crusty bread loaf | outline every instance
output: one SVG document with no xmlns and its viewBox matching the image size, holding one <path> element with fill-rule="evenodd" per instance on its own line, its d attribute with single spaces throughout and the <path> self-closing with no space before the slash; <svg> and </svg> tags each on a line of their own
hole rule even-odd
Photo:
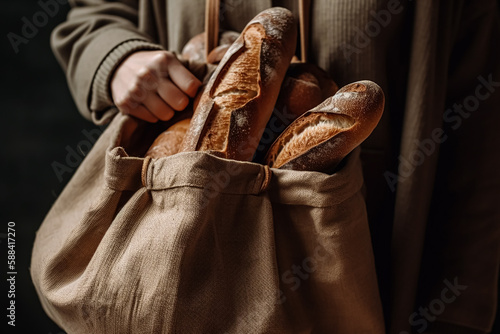
<svg viewBox="0 0 500 334">
<path fill-rule="evenodd" d="M 205 33 L 201 33 L 194 36 L 186 43 L 181 52 L 181 56 L 185 59 L 189 61 L 206 62 L 205 55 Z"/>
<path fill-rule="evenodd" d="M 153 143 L 147 152 L 145 156 L 148 156 L 152 158 L 159 158 L 169 156 L 178 153 L 184 136 L 189 126 L 191 118 L 187 118 L 176 123 L 171 126 L 165 131 L 160 134 Z"/>
<path fill-rule="evenodd" d="M 239 33 L 231 31 L 224 31 L 219 34 L 219 46 L 210 53 L 207 60 L 205 57 L 205 33 L 198 34 L 188 41 L 181 53 L 183 59 L 189 62 L 185 66 L 197 63 L 201 64 L 207 62 L 211 64 L 217 64 L 223 57 L 225 53 L 233 42 L 238 38 Z M 169 127 L 157 137 L 145 155 L 154 158 L 159 158 L 169 156 L 178 153 L 185 134 L 192 118 L 188 118 L 178 121 Z M 193 101 L 193 104 L 188 107 L 191 111 L 195 109 L 200 100 L 203 88 L 201 88 Z M 211 72 L 211 67 L 206 69 Z M 208 78 L 211 73 L 207 73 Z"/>
<path fill-rule="evenodd" d="M 220 45 L 215 48 L 208 54 L 207 59 L 207 63 L 214 64 L 218 64 L 223 58 L 223 57 L 230 47 L 232 45 L 228 44 L 223 44 L 225 45 Z"/>
<path fill-rule="evenodd" d="M 333 95 L 338 89 L 337 85 L 326 72 L 314 64 L 302 63 L 292 59 L 292 61 L 283 82 L 275 108 L 262 137 L 256 154 L 254 158 L 254 162 L 262 162 L 268 150 L 275 140 L 284 129 L 297 118 L 307 111 L 317 106 L 327 98 Z"/>
<path fill-rule="evenodd" d="M 376 84 L 370 81 L 359 81 L 345 86 L 334 95 L 313 109 L 307 112 L 290 124 L 272 145 L 265 159 L 266 164 L 272 167 L 305 171 L 317 171 L 324 172 L 332 170 L 340 161 L 369 136 L 378 123 L 383 112 L 385 99 L 382 89 Z"/>
<path fill-rule="evenodd" d="M 312 74 L 303 74 L 301 78 L 295 78 L 290 76 L 286 76 L 276 105 L 276 112 L 283 112 L 287 114 L 287 121 L 290 121 L 287 125 L 307 111 L 313 108 L 326 99 L 322 98 L 321 89 L 317 80 Z"/>
<path fill-rule="evenodd" d="M 182 151 L 210 151 L 225 158 L 247 161 L 251 160 L 266 124 L 270 117 L 277 99 L 282 82 L 296 46 L 296 29 L 292 13 L 286 9 L 275 7 L 262 12 L 250 21 L 237 40 L 232 44 L 210 79 L 196 109 L 189 129 L 185 137 L 182 147 Z"/>
<path fill-rule="evenodd" d="M 322 102 L 327 98 L 335 94 L 338 89 L 336 84 L 326 71 L 313 64 L 307 63 L 292 62 L 285 77 L 276 106 L 276 111 L 285 111 L 288 116 L 293 118 L 289 119 L 290 123 L 296 118 L 300 116 L 307 111 L 313 108 Z"/>
<path fill-rule="evenodd" d="M 213 50 L 209 55 L 208 59 L 205 59 L 205 32 L 196 35 L 188 41 L 184 47 L 181 52 L 182 57 L 187 60 L 193 62 L 217 64 L 222 58 L 225 53 L 229 47 L 238 37 L 239 33 L 232 31 L 224 31 L 219 33 L 219 38 L 218 47 Z"/>
</svg>

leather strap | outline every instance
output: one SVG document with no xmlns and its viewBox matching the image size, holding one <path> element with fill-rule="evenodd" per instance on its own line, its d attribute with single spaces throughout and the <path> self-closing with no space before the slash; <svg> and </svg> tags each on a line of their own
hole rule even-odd
<svg viewBox="0 0 500 334">
<path fill-rule="evenodd" d="M 300 23 L 299 30 L 300 36 L 301 58 L 301 62 L 307 62 L 307 52 L 309 44 L 309 26 L 310 10 L 311 0 L 299 0 L 299 25 Z"/>
<path fill-rule="evenodd" d="M 268 188 L 271 182 L 272 174 L 272 172 L 269 166 L 268 165 L 264 165 L 264 178 L 259 191 L 259 194 L 263 192 L 267 191 Z"/>
<path fill-rule="evenodd" d="M 206 57 L 208 58 L 208 54 L 218 45 L 219 23 L 220 0 L 206 0 L 205 25 L 206 36 L 205 34 Z M 301 62 L 307 62 L 307 54 L 309 39 L 309 24 L 311 0 L 299 0 L 299 20 L 301 56 Z"/>
<path fill-rule="evenodd" d="M 148 167 L 151 161 L 151 156 L 146 156 L 143 162 L 141 173 L 141 180 L 143 187 L 147 187 L 147 175 Z"/>
<path fill-rule="evenodd" d="M 209 54 L 218 45 L 219 25 L 219 20 L 220 0 L 206 0 L 205 23 L 205 56 L 207 60 Z"/>
</svg>

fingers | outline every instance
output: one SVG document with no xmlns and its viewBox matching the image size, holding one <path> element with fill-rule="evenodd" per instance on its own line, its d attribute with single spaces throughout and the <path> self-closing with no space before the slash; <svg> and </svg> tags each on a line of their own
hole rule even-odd
<svg viewBox="0 0 500 334">
<path fill-rule="evenodd" d="M 167 66 L 163 65 L 163 70 L 167 70 L 168 76 L 177 87 L 183 92 L 189 96 L 193 98 L 197 94 L 198 89 L 201 85 L 201 81 L 196 78 L 173 54 L 167 54 L 166 59 L 163 60 Z"/>
<path fill-rule="evenodd" d="M 188 70 L 181 64 L 179 62 L 178 66 L 173 66 L 169 68 L 169 74 L 173 82 L 185 93 L 192 98 L 195 97 L 199 87 L 201 86 L 201 82 Z"/>
<path fill-rule="evenodd" d="M 126 109 L 120 109 L 120 110 L 123 114 L 127 114 L 143 120 L 152 123 L 156 123 L 159 119 L 151 113 L 146 107 L 142 105 L 139 105 L 134 108 Z"/>
<path fill-rule="evenodd" d="M 140 101 L 143 103 L 139 103 L 132 100 L 128 100 L 121 103 L 117 103 L 118 109 L 124 114 L 128 114 L 144 120 L 149 122 L 166 121 L 170 120 L 174 115 L 174 111 L 167 105 L 163 99 L 158 96 L 155 92 L 149 92 L 148 96 Z"/>
<path fill-rule="evenodd" d="M 170 119 L 174 116 L 174 112 L 170 106 L 155 92 L 151 92 L 148 96 L 143 103 L 144 105 L 154 116 L 163 121 L 166 121 Z M 175 109 L 178 110 L 183 110 L 187 106 L 187 102 L 186 105 L 181 109 Z"/>
<path fill-rule="evenodd" d="M 158 89 L 158 95 L 172 108 L 177 111 L 181 111 L 185 109 L 189 103 L 189 98 L 173 83 L 169 80 L 161 80 Z"/>
<path fill-rule="evenodd" d="M 122 113 L 131 115 L 150 122 L 155 122 L 159 120 L 166 121 L 172 118 L 175 111 L 182 111 L 189 105 L 189 97 L 194 97 L 201 83 L 194 75 L 181 64 L 174 54 L 164 51 L 149 51 L 145 52 L 138 52 L 130 56 L 120 65 L 111 81 L 111 90 L 114 103 Z"/>
</svg>

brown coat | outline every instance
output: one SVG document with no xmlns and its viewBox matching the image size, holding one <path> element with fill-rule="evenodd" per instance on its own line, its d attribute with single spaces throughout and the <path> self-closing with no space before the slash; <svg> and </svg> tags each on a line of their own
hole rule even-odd
<svg viewBox="0 0 500 334">
<path fill-rule="evenodd" d="M 395 334 L 436 324 L 436 332 L 455 333 L 479 333 L 491 330 L 495 314 L 500 248 L 500 137 L 495 131 L 500 121 L 500 47 L 499 10 L 495 1 L 437 1 L 315 0 L 312 6 L 310 60 L 329 71 L 340 86 L 356 80 L 369 79 L 379 83 L 386 93 L 387 106 L 380 125 L 362 147 L 368 209 L 381 292 L 388 328 Z M 134 51 L 148 49 L 164 49 L 179 51 L 188 39 L 203 30 L 204 1 L 124 0 L 117 2 L 82 0 L 71 2 L 73 7 L 67 20 L 54 31 L 52 42 L 55 53 L 67 74 L 70 89 L 82 114 L 97 123 L 106 123 L 116 112 L 109 94 L 109 78 L 121 60 Z M 257 12 L 274 5 L 284 6 L 298 13 L 296 1 L 227 0 L 221 12 L 222 28 L 240 31 Z M 426 308 L 430 310 L 427 317 L 417 313 Z"/>
</svg>

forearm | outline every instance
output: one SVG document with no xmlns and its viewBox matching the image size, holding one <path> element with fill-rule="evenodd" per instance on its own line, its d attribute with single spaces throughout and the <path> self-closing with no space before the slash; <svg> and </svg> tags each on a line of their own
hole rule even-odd
<svg viewBox="0 0 500 334">
<path fill-rule="evenodd" d="M 123 1 L 119 2 L 93 1 L 70 1 L 72 8 L 69 13 L 67 21 L 58 26 L 53 32 L 51 42 L 55 55 L 66 73 L 69 87 L 78 108 L 83 115 L 97 123 L 105 123 L 115 111 L 109 92 L 109 83 L 113 72 L 121 61 L 133 52 L 140 50 L 159 50 L 163 48 L 138 28 L 138 1 Z"/>
</svg>

